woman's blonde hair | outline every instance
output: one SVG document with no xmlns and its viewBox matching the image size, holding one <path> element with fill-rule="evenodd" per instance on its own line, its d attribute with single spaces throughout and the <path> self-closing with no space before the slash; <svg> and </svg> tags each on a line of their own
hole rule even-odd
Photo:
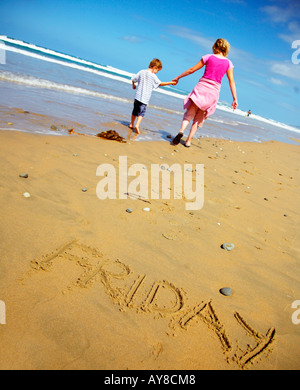
<svg viewBox="0 0 300 390">
<path fill-rule="evenodd" d="M 215 55 L 216 54 L 222 53 L 225 56 L 227 56 L 229 52 L 230 48 L 230 45 L 228 41 L 222 38 L 218 38 L 220 39 L 217 39 L 212 48 Z"/>
</svg>

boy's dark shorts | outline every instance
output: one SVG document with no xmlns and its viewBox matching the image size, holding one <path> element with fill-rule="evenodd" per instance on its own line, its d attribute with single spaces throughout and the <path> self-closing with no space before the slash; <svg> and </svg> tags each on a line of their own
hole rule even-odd
<svg viewBox="0 0 300 390">
<path fill-rule="evenodd" d="M 132 113 L 133 116 L 140 116 L 144 117 L 146 110 L 147 105 L 135 99 L 134 102 L 134 107 Z"/>
</svg>

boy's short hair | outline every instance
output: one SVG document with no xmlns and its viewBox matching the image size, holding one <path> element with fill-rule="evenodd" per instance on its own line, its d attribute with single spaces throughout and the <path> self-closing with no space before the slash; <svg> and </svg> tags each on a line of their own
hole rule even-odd
<svg viewBox="0 0 300 390">
<path fill-rule="evenodd" d="M 162 64 L 160 60 L 158 59 L 154 59 L 150 62 L 149 67 L 150 68 L 152 68 L 156 66 L 158 69 L 162 69 Z"/>
<path fill-rule="evenodd" d="M 216 54 L 221 53 L 226 57 L 228 54 L 230 49 L 230 45 L 228 41 L 222 38 L 218 38 L 220 39 L 217 39 L 212 48 L 215 55 Z"/>
</svg>

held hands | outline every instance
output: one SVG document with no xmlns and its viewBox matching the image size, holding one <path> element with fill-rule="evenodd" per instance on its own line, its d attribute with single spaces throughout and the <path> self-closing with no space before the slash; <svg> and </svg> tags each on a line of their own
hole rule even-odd
<svg viewBox="0 0 300 390">
<path fill-rule="evenodd" d="M 174 78 L 172 81 L 172 85 L 177 85 L 178 81 L 179 81 L 178 77 Z"/>
</svg>

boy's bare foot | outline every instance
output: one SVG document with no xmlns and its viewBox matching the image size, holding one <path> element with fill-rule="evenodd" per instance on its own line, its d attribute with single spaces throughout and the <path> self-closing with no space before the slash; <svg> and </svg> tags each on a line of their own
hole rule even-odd
<svg viewBox="0 0 300 390">
<path fill-rule="evenodd" d="M 130 124 L 130 125 L 127 126 L 131 129 L 134 129 L 134 126 Z"/>
<path fill-rule="evenodd" d="M 137 134 L 140 134 L 140 131 L 138 127 L 136 125 L 135 128 L 134 128 Z"/>
</svg>

